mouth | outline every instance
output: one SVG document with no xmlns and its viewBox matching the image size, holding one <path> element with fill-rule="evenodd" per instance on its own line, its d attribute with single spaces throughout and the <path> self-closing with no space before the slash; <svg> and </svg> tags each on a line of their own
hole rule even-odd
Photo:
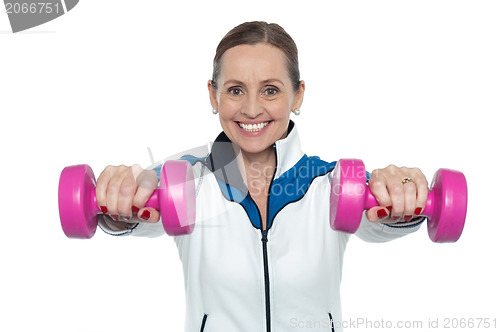
<svg viewBox="0 0 500 332">
<path fill-rule="evenodd" d="M 237 122 L 238 126 L 245 131 L 250 132 L 256 132 L 260 131 L 266 127 L 271 121 L 267 121 L 267 122 L 256 123 L 250 124 L 246 124 L 241 122 Z"/>
</svg>

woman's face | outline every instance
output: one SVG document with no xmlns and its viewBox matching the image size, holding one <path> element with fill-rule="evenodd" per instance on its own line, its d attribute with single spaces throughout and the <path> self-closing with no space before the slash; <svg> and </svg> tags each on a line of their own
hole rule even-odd
<svg viewBox="0 0 500 332">
<path fill-rule="evenodd" d="M 253 45 L 239 45 L 226 51 L 221 58 L 221 68 L 216 91 L 209 80 L 209 88 L 212 107 L 218 111 L 220 122 L 225 133 L 229 139 L 247 153 L 258 153 L 266 150 L 277 140 L 286 137 L 289 120 L 290 112 L 301 106 L 305 86 L 302 80 L 298 91 L 294 91 L 291 80 L 288 74 L 285 55 L 281 50 L 267 43 L 260 43 Z"/>
</svg>

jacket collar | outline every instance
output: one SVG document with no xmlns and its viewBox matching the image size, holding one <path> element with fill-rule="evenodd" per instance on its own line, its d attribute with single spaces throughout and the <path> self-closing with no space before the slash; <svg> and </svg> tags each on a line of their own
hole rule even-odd
<svg viewBox="0 0 500 332">
<path fill-rule="evenodd" d="M 294 122 L 290 120 L 288 131 L 288 135 L 284 138 L 277 141 L 274 143 L 276 154 L 277 159 L 276 166 L 276 170 L 274 179 L 278 178 L 284 173 L 292 167 L 301 159 L 304 154 L 301 149 L 300 138 L 299 140 L 298 131 Z"/>
<path fill-rule="evenodd" d="M 216 139 L 212 146 L 211 153 L 207 156 L 206 163 L 208 167 L 215 175 L 217 179 L 239 190 L 245 196 L 248 190 L 245 185 L 242 178 L 237 164 L 235 152 L 237 148 L 235 144 L 231 142 L 225 133 L 221 132 Z M 276 167 L 274 179 L 278 178 L 289 169 L 295 165 L 302 157 L 303 153 L 301 149 L 297 128 L 294 122 L 290 120 L 288 128 L 288 133 L 286 137 L 275 142 L 273 145 L 276 155 Z"/>
</svg>

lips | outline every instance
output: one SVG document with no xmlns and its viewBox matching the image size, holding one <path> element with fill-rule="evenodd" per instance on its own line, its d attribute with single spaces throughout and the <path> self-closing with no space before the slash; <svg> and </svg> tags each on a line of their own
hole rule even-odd
<svg viewBox="0 0 500 332">
<path fill-rule="evenodd" d="M 257 132 L 265 128 L 270 122 L 271 121 L 266 121 L 268 122 L 252 123 L 247 123 L 237 122 L 240 128 L 248 132 Z"/>
</svg>

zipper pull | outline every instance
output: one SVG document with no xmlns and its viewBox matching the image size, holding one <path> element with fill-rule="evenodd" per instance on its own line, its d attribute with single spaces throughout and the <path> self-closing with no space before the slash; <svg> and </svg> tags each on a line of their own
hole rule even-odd
<svg viewBox="0 0 500 332">
<path fill-rule="evenodd" d="M 262 237 L 261 241 L 264 242 L 268 242 L 268 237 L 267 239 L 268 232 L 267 228 L 266 230 L 261 231 L 262 235 Z"/>
</svg>

